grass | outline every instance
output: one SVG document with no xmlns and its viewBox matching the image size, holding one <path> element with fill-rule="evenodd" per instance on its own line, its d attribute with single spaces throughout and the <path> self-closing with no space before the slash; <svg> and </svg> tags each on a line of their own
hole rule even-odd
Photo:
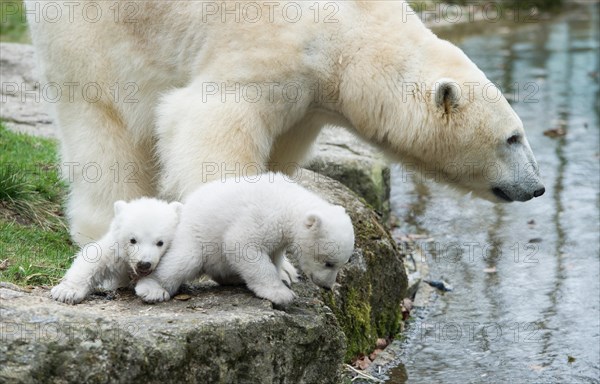
<svg viewBox="0 0 600 384">
<path fill-rule="evenodd" d="M 29 42 L 29 38 L 23 3 L 21 1 L 7 0 L 0 0 L 0 42 L 10 42 L 27 43 Z"/>
<path fill-rule="evenodd" d="M 56 166 L 57 161 L 56 144 L 54 140 L 33 137 L 8 131 L 0 124 L 0 281 L 9 282 L 19 285 L 53 285 L 60 279 L 70 264 L 71 260 L 77 249 L 71 242 L 62 212 L 62 203 L 67 190 L 60 178 Z"/>
</svg>

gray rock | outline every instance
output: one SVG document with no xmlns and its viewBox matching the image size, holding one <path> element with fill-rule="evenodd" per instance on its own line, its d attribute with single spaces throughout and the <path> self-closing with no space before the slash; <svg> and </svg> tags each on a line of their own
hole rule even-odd
<svg viewBox="0 0 600 384">
<path fill-rule="evenodd" d="M 8 43 L 0 43 L 0 118 L 8 129 L 29 134 L 48 137 L 57 137 L 57 131 L 48 113 L 47 96 L 52 97 L 52 87 L 41 83 L 37 74 L 34 50 L 31 45 Z"/>
<path fill-rule="evenodd" d="M 114 301 L 96 297 L 76 306 L 57 303 L 50 299 L 48 291 L 37 287 L 32 293 L 19 293 L 0 287 L 1 310 L 0 382 L 21 383 L 185 383 L 337 383 L 345 346 L 344 338 L 331 311 L 319 301 L 311 297 L 301 298 L 285 312 L 274 309 L 269 302 L 257 298 L 244 288 L 224 287 L 204 283 L 191 289 L 191 299 L 152 305 L 142 304 L 131 291 L 120 291 Z"/>
</svg>

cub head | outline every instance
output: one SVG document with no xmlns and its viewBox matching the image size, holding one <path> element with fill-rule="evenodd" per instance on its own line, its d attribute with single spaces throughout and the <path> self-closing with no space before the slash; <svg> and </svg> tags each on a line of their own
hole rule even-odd
<svg viewBox="0 0 600 384">
<path fill-rule="evenodd" d="M 118 201 L 114 203 L 114 217 L 111 229 L 116 236 L 119 247 L 119 252 L 125 252 L 123 256 L 135 275 L 141 277 L 148 275 L 153 271 L 173 240 L 174 234 L 179 221 L 182 204 L 178 202 L 168 203 L 164 201 L 152 198 L 140 198 L 130 202 Z"/>
<path fill-rule="evenodd" d="M 300 269 L 317 285 L 326 289 L 331 289 L 335 283 L 338 271 L 347 263 L 354 249 L 354 232 L 351 220 L 342 206 L 332 206 L 322 210 L 307 212 L 301 223 L 297 241 L 301 252 L 298 258 Z"/>
</svg>

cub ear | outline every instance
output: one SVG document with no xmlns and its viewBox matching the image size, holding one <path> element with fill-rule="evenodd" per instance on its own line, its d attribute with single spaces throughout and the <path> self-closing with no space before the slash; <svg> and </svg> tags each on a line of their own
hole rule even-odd
<svg viewBox="0 0 600 384">
<path fill-rule="evenodd" d="M 307 214 L 304 220 L 304 224 L 306 228 L 312 230 L 316 230 L 320 228 L 322 222 L 322 218 L 320 214 L 320 213 L 314 211 L 307 213 Z"/>
<path fill-rule="evenodd" d="M 461 96 L 461 90 L 457 82 L 451 79 L 446 78 L 442 78 L 435 83 L 435 103 L 438 108 L 443 108 L 445 114 L 448 115 L 452 113 L 452 111 L 458 107 Z"/>
<path fill-rule="evenodd" d="M 179 202 L 171 202 L 169 205 L 170 207 L 174 209 L 178 217 L 179 216 L 181 215 L 182 207 L 183 209 L 183 204 Z"/>
<path fill-rule="evenodd" d="M 127 204 L 126 202 L 122 200 L 119 200 L 114 203 L 114 213 L 116 217 L 124 208 Z"/>
</svg>

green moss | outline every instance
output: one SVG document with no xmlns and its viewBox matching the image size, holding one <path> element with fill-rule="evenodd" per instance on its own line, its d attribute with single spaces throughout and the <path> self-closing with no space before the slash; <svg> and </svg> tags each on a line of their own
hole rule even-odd
<svg viewBox="0 0 600 384">
<path fill-rule="evenodd" d="M 407 283 L 401 254 L 387 231 L 371 211 L 363 210 L 358 214 L 350 210 L 355 228 L 356 246 L 362 257 L 362 261 L 345 269 L 340 281 L 341 286 L 336 294 L 328 293 L 323 295 L 324 302 L 333 310 L 347 338 L 346 362 L 359 355 L 369 353 L 374 349 L 377 338 L 396 336 L 401 328 L 401 301 L 405 296 Z"/>
<path fill-rule="evenodd" d="M 401 253 L 387 230 L 372 211 L 364 209 L 355 211 L 351 208 L 350 212 L 354 226 L 357 252 L 361 255 L 361 260 L 351 261 L 350 265 L 345 269 L 340 281 L 341 286 L 336 294 L 328 293 L 323 295 L 324 302 L 333 310 L 347 339 L 346 362 L 359 355 L 370 353 L 375 347 L 376 340 L 381 337 L 394 337 L 400 332 L 402 319 L 402 308 L 400 304 L 406 293 L 407 282 Z"/>
<path fill-rule="evenodd" d="M 336 299 L 332 293 L 328 293 L 324 294 L 324 301 L 333 311 L 347 339 L 347 347 L 345 359 L 348 361 L 357 355 L 372 350 L 378 337 L 373 327 L 372 310 L 369 302 L 369 298 L 371 294 L 371 289 L 367 286 L 367 290 L 361 289 L 348 288 L 345 293 Z"/>
</svg>

